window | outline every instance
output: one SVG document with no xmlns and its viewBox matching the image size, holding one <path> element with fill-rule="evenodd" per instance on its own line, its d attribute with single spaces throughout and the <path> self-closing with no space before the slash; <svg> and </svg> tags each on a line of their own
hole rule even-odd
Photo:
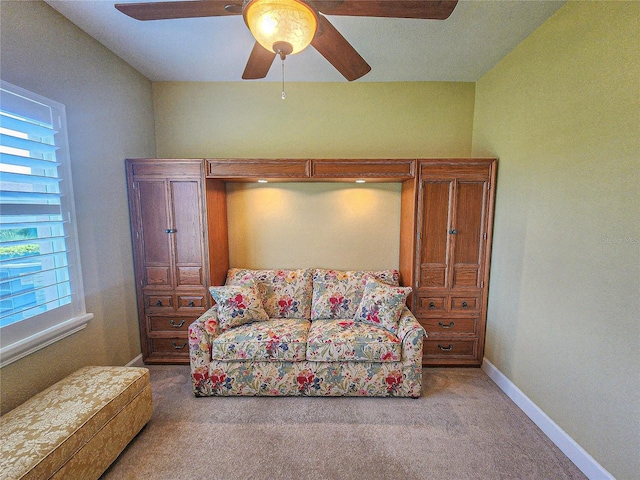
<svg viewBox="0 0 640 480">
<path fill-rule="evenodd" d="M 0 367 L 8 364 L 85 327 L 92 315 L 86 314 L 77 241 L 70 165 L 67 145 L 65 106 L 2 81 L 0 85 Z"/>
</svg>

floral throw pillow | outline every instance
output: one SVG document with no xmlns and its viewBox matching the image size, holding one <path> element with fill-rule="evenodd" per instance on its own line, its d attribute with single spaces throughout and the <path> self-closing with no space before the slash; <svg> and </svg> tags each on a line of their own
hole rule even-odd
<svg viewBox="0 0 640 480">
<path fill-rule="evenodd" d="M 374 278 L 384 283 L 397 286 L 399 274 L 397 270 L 367 271 L 347 271 L 316 269 L 313 275 L 313 284 L 312 299 L 311 320 L 324 319 L 352 319 L 361 301 L 365 285 L 369 278 Z"/>
<path fill-rule="evenodd" d="M 372 324 L 386 329 L 397 335 L 399 319 L 404 308 L 407 296 L 412 292 L 411 287 L 406 287 L 392 286 L 378 281 L 369 277 L 365 286 L 362 298 L 355 315 L 354 320 Z"/>
<path fill-rule="evenodd" d="M 234 285 L 257 284 L 262 294 L 264 308 L 270 318 L 286 318 L 309 319 L 311 310 L 312 273 L 311 269 L 285 270 L 276 269 L 254 270 L 233 268 L 228 271 L 226 285 Z"/>
<path fill-rule="evenodd" d="M 220 328 L 220 333 L 241 325 L 257 321 L 267 321 L 269 318 L 263 306 L 260 291 L 254 283 L 253 285 L 233 286 L 218 286 L 209 288 L 211 294 L 218 307 L 218 317 Z"/>
</svg>

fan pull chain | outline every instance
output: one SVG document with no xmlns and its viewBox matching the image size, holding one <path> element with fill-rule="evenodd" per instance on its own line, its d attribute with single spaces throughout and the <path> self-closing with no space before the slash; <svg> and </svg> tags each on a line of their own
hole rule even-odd
<svg viewBox="0 0 640 480">
<path fill-rule="evenodd" d="M 282 92 L 281 96 L 282 100 L 286 100 L 285 85 L 285 57 L 283 56 L 281 57 L 282 67 Z"/>
</svg>

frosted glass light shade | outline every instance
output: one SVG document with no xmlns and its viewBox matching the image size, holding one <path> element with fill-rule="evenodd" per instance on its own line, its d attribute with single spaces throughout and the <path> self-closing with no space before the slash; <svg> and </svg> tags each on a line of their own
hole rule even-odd
<svg viewBox="0 0 640 480">
<path fill-rule="evenodd" d="M 292 51 L 283 53 L 292 54 L 300 52 L 310 44 L 316 32 L 318 23 L 316 14 L 312 8 L 300 0 L 251 0 L 245 5 L 243 14 L 245 21 L 257 42 L 269 51 L 280 53 L 273 45 L 283 42 L 291 46 Z"/>
</svg>

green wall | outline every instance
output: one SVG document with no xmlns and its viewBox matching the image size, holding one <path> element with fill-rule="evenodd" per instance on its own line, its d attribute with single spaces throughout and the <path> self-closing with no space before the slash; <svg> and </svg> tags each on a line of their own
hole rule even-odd
<svg viewBox="0 0 640 480">
<path fill-rule="evenodd" d="M 6 412 L 78 368 L 88 365 L 125 365 L 140 353 L 131 246 L 123 159 L 129 156 L 155 156 L 155 145 L 151 82 L 43 2 L 35 1 L 1 1 L 0 6 L 0 64 L 2 79 L 64 104 L 66 109 L 70 153 L 86 307 L 94 316 L 85 329 L 0 369 L 1 412 Z"/>
<path fill-rule="evenodd" d="M 158 155 L 166 157 L 181 156 L 191 157 L 324 158 L 411 158 L 421 156 L 468 156 L 471 150 L 471 136 L 473 117 L 474 83 L 293 83 L 286 86 L 287 100 L 280 99 L 280 83 L 253 83 L 249 81 L 229 83 L 199 83 L 157 82 L 153 84 Z"/>
<path fill-rule="evenodd" d="M 637 384 L 640 365 L 640 68 L 638 63 L 640 2 L 569 2 L 477 83 L 473 144 L 474 155 L 495 155 L 500 158 L 485 356 L 607 470 L 620 479 L 639 478 L 640 391 Z"/>
<path fill-rule="evenodd" d="M 287 99 L 280 98 L 280 83 L 176 83 L 153 84 L 158 154 L 165 157 L 360 158 L 410 158 L 430 156 L 466 156 L 470 155 L 474 98 L 474 83 L 301 83 L 287 85 Z M 375 269 L 398 268 L 400 221 L 400 184 L 368 184 L 364 185 L 321 183 L 309 184 L 295 183 L 260 185 L 244 183 L 227 185 L 230 266 L 248 268 L 294 268 L 315 267 L 345 269 Z"/>
</svg>

